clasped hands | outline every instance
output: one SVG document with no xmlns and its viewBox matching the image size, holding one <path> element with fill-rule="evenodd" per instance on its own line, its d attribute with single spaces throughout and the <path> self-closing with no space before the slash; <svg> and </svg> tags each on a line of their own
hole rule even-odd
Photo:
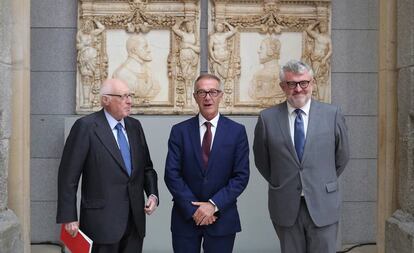
<svg viewBox="0 0 414 253">
<path fill-rule="evenodd" d="M 212 203 L 208 202 L 191 202 L 194 206 L 198 206 L 198 208 L 192 217 L 195 222 L 197 226 L 206 225 L 210 225 L 214 223 L 217 219 L 216 215 L 215 217 L 214 215 L 215 211 L 215 207 Z"/>
</svg>

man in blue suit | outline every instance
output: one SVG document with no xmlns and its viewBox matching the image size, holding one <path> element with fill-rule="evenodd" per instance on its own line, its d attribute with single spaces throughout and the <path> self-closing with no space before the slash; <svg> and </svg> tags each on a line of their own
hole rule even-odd
<svg viewBox="0 0 414 253">
<path fill-rule="evenodd" d="M 236 232 L 241 232 L 241 226 L 236 204 L 237 198 L 247 186 L 249 175 L 249 148 L 245 127 L 219 114 L 218 110 L 220 102 L 223 96 L 222 85 L 219 78 L 210 74 L 205 74 L 198 77 L 195 82 L 193 95 L 199 108 L 200 113 L 192 118 L 173 126 L 168 143 L 168 152 L 165 171 L 165 182 L 173 197 L 173 204 L 171 224 L 173 247 L 175 253 L 199 253 L 202 245 L 204 253 L 232 253 Z"/>
</svg>

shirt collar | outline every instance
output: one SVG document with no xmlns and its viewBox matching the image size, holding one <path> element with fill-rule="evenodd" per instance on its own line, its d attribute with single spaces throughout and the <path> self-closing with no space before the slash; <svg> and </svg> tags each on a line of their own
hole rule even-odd
<svg viewBox="0 0 414 253">
<path fill-rule="evenodd" d="M 125 130 L 125 126 L 124 119 L 120 120 L 122 121 L 117 121 L 113 116 L 104 109 L 105 116 L 109 124 L 111 129 L 113 130 L 118 123 L 122 123 L 121 124 Z"/>
<path fill-rule="evenodd" d="M 311 100 L 313 99 L 309 99 L 308 101 L 304 106 L 300 108 L 298 108 L 302 110 L 304 114 L 308 116 L 309 115 Z M 289 115 L 290 115 L 295 112 L 293 111 L 296 109 L 298 109 L 291 106 L 289 102 L 287 102 L 287 106 Z"/>
<path fill-rule="evenodd" d="M 212 125 L 213 127 L 217 127 L 218 122 L 220 115 L 220 113 L 218 113 L 213 119 L 209 121 Z M 199 123 L 200 128 L 207 120 L 201 115 L 201 114 L 200 112 L 198 115 Z"/>
</svg>

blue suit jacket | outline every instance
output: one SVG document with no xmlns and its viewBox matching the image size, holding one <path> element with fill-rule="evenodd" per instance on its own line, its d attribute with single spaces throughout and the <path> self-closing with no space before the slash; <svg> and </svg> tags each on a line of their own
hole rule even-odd
<svg viewBox="0 0 414 253">
<path fill-rule="evenodd" d="M 173 126 L 168 143 L 168 152 L 165 171 L 165 182 L 173 197 L 173 204 L 171 223 L 171 231 L 178 235 L 191 235 L 203 231 L 213 236 L 220 236 L 229 235 L 241 231 L 240 221 L 236 204 L 237 198 L 247 186 L 249 175 L 249 147 L 245 127 L 223 116 L 220 116 L 214 138 L 207 169 L 203 167 L 200 138 L 198 116 L 197 116 Z M 220 217 L 214 224 L 207 226 L 197 226 L 191 217 L 198 207 L 191 205 L 191 201 L 207 201 L 211 198 L 220 210 Z"/>
</svg>

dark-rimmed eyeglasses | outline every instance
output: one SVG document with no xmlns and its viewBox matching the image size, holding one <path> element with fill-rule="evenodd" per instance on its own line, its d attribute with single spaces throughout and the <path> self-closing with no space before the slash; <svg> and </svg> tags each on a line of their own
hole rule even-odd
<svg viewBox="0 0 414 253">
<path fill-rule="evenodd" d="M 106 96 L 112 96 L 117 97 L 123 100 L 131 99 L 132 98 L 132 94 L 131 93 L 128 93 L 124 94 L 103 94 Z"/>
<path fill-rule="evenodd" d="M 221 90 L 213 89 L 212 89 L 208 91 L 200 89 L 200 90 L 195 91 L 195 95 L 200 98 L 205 98 L 209 93 L 210 97 L 216 97 L 222 92 Z"/>
<path fill-rule="evenodd" d="M 302 89 L 306 89 L 309 85 L 312 80 L 302 80 L 297 82 L 293 81 L 286 81 L 284 82 L 286 86 L 290 89 L 295 89 L 297 86 L 298 84 Z"/>
</svg>

